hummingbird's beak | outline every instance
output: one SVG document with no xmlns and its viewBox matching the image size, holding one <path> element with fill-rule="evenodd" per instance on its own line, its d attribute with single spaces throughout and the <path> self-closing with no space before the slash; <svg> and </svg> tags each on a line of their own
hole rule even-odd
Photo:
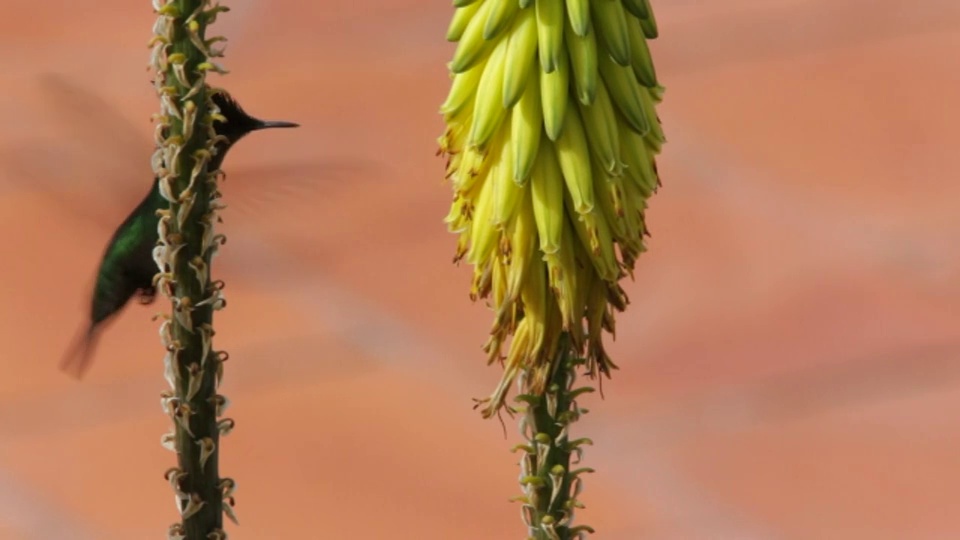
<svg viewBox="0 0 960 540">
<path fill-rule="evenodd" d="M 286 128 L 299 127 L 299 124 L 293 122 L 281 121 L 259 121 L 254 128 L 254 130 L 266 129 L 271 128 Z"/>
</svg>

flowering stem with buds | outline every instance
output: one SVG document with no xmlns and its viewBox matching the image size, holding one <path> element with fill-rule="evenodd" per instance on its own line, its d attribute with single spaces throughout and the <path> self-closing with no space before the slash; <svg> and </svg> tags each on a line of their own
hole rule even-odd
<svg viewBox="0 0 960 540">
<path fill-rule="evenodd" d="M 227 353 L 213 350 L 212 312 L 224 306 L 221 291 L 224 283 L 210 279 L 211 258 L 225 238 L 214 233 L 219 199 L 217 146 L 218 138 L 212 123 L 219 118 L 204 77 L 209 70 L 223 72 L 210 58 L 223 54 L 211 46 L 224 38 L 205 39 L 206 28 L 224 8 L 205 0 L 153 0 L 158 19 L 154 27 L 152 65 L 155 71 L 155 86 L 162 105 L 156 132 L 157 150 L 152 161 L 161 195 L 169 202 L 169 209 L 159 211 L 158 244 L 153 253 L 160 272 L 155 279 L 156 287 L 172 301 L 172 316 L 165 317 L 159 333 L 167 352 L 165 360 L 166 376 L 171 388 L 162 394 L 162 405 L 173 421 L 175 431 L 164 436 L 164 445 L 176 451 L 179 465 L 165 474 L 175 493 L 182 521 L 170 526 L 168 537 L 192 540 L 226 539 L 221 518 L 225 510 L 231 516 L 233 481 L 219 477 L 218 462 L 220 434 L 232 427 L 232 419 L 217 420 L 227 401 L 217 391 Z"/>
<path fill-rule="evenodd" d="M 666 140 L 656 108 L 664 96 L 647 43 L 660 34 L 649 0 L 456 0 L 446 39 L 457 44 L 448 66 L 453 81 L 441 109 L 446 126 L 438 153 L 447 157 L 446 174 L 454 193 L 446 224 L 459 237 L 453 259 L 473 265 L 472 300 L 484 299 L 495 315 L 484 349 L 489 363 L 501 363 L 504 375 L 491 394 L 478 403 L 485 418 L 505 409 L 510 387 L 517 381 L 527 408 L 524 418 L 524 518 L 534 539 L 562 540 L 586 535 L 591 529 L 571 524 L 580 474 L 569 470 L 569 456 L 588 440 L 569 442 L 566 428 L 579 416 L 573 379 L 579 365 L 588 377 L 609 376 L 617 367 L 604 348 L 604 334 L 615 334 L 615 313 L 625 311 L 630 300 L 620 281 L 631 275 L 645 247 L 647 202 L 661 184 L 655 159 Z"/>
<path fill-rule="evenodd" d="M 530 538 L 537 540 L 572 540 L 594 530 L 586 525 L 573 526 L 574 510 L 583 506 L 576 498 L 581 490 L 580 474 L 594 472 L 588 468 L 571 469 L 571 457 L 575 466 L 580 461 L 583 445 L 593 443 L 585 438 L 570 440 L 569 427 L 588 411 L 579 407 L 576 400 L 582 394 L 592 392 L 593 388 L 586 386 L 575 388 L 576 371 L 585 361 L 575 356 L 569 346 L 569 339 L 562 338 L 560 354 L 545 391 L 539 394 L 533 393 L 526 383 L 527 377 L 523 373 L 518 379 L 521 393 L 515 399 L 526 404 L 520 421 L 521 433 L 527 443 L 516 446 L 515 450 L 522 451 L 520 483 L 525 493 L 516 499 L 523 503 L 523 515 Z"/>
</svg>

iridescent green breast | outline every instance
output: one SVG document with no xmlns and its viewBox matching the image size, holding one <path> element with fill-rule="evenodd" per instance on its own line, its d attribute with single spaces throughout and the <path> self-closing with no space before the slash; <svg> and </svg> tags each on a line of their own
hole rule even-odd
<svg viewBox="0 0 960 540">
<path fill-rule="evenodd" d="M 157 239 L 157 228 L 159 220 L 155 210 L 163 207 L 165 202 L 159 193 L 155 180 L 149 193 L 116 230 L 104 253 L 98 273 L 94 292 L 91 317 L 94 323 L 101 322 L 124 306 L 129 299 L 140 290 L 150 289 L 153 277 L 158 271 L 152 257 L 152 251 Z"/>
</svg>

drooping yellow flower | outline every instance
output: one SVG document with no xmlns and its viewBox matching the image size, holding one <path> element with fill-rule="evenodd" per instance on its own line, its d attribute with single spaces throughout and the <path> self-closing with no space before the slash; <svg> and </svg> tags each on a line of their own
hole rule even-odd
<svg viewBox="0 0 960 540">
<path fill-rule="evenodd" d="M 511 382 L 524 370 L 530 392 L 543 393 L 561 343 L 569 343 L 577 354 L 586 354 L 588 375 L 608 374 L 616 367 L 603 348 L 602 332 L 614 332 L 614 311 L 623 311 L 629 301 L 618 281 L 631 273 L 644 246 L 646 201 L 660 184 L 654 159 L 665 139 L 655 109 L 662 96 L 646 41 L 657 37 L 657 26 L 647 0 L 454 0 L 456 9 L 446 38 L 459 43 L 450 64 L 452 87 L 441 109 L 447 128 L 440 140 L 441 152 L 448 156 L 447 171 L 455 197 L 446 221 L 450 231 L 459 234 L 455 260 L 465 259 L 475 268 L 471 297 L 486 299 L 496 315 L 486 347 L 490 362 L 503 360 L 504 376 L 484 406 L 484 417 L 502 408 Z"/>
</svg>

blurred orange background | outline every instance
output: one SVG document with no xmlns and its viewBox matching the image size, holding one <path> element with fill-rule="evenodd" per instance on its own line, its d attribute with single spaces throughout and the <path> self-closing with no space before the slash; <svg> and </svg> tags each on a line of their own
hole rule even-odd
<svg viewBox="0 0 960 540">
<path fill-rule="evenodd" d="M 666 96 L 660 112 L 669 140 L 659 164 L 664 184 L 646 219 L 653 233 L 610 348 L 621 369 L 587 405 L 592 411 L 576 432 L 595 441 L 584 462 L 599 471 L 587 479 L 579 521 L 596 527 L 598 539 L 960 538 L 960 315 L 959 184 L 955 126 L 960 125 L 960 4 L 954 0 L 732 0 L 724 2 L 653 0 L 662 35 L 651 46 Z M 469 268 L 450 265 L 455 240 L 442 223 L 450 196 L 435 145 L 443 126 L 437 110 L 450 84 L 444 67 L 454 48 L 444 41 L 450 3 L 417 0 L 264 2 L 232 0 L 214 30 L 230 38 L 222 83 L 256 117 L 298 121 L 301 129 L 253 134 L 234 149 L 226 162 L 226 245 L 213 268 L 227 283 L 228 308 L 217 316 L 217 346 L 231 351 L 223 389 L 238 427 L 224 442 L 221 471 L 237 480 L 240 527 L 229 526 L 231 538 L 482 539 L 523 537 L 516 481 L 515 427 L 479 419 L 470 398 L 487 396 L 499 377 L 480 352 L 492 318 L 487 308 L 468 301 Z M 149 187 L 150 115 L 158 110 L 146 69 L 152 14 L 149 1 L 109 0 L 97 3 L 35 2 L 6 6 L 0 22 L 0 227 L 4 232 L 0 319 L 0 539 L 158 539 L 178 517 L 163 472 L 176 461 L 158 442 L 171 423 L 161 411 L 162 352 L 152 315 L 168 306 L 130 306 L 103 337 L 92 371 L 79 383 L 57 370 L 56 362 L 83 321 L 95 267 L 112 230 Z"/>
</svg>

